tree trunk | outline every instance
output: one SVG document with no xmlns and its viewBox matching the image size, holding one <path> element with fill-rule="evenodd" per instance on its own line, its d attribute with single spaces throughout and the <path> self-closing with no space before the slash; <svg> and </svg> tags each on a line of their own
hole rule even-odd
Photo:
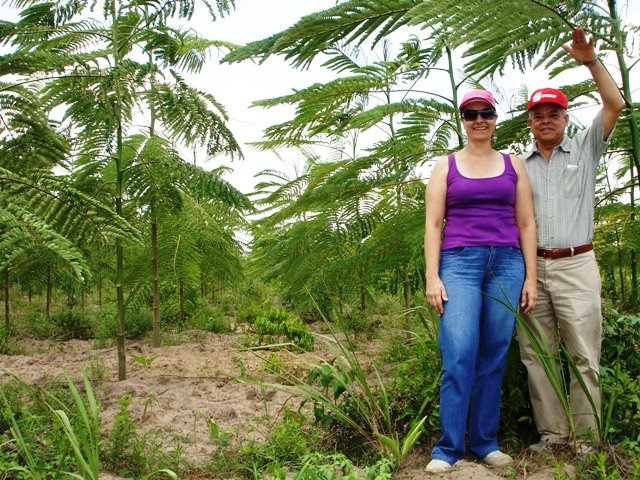
<svg viewBox="0 0 640 480">
<path fill-rule="evenodd" d="M 624 57 L 624 41 L 625 33 L 620 30 L 620 21 L 617 10 L 616 0 L 609 0 L 608 3 L 614 29 L 614 34 L 618 47 L 616 51 L 617 58 L 622 80 L 622 92 L 626 105 L 628 116 L 627 115 L 631 136 L 631 158 L 640 181 L 640 128 L 637 113 L 632 99 L 630 75 L 629 68 L 626 64 Z"/>
<path fill-rule="evenodd" d="M 610 15 L 613 21 L 614 35 L 616 42 L 620 47 L 616 50 L 617 59 L 622 79 L 622 92 L 626 105 L 628 116 L 627 115 L 631 136 L 631 170 L 633 179 L 633 168 L 635 165 L 636 173 L 640 181 L 640 128 L 637 113 L 632 100 L 630 74 L 629 69 L 624 58 L 624 43 L 625 33 L 620 30 L 620 22 L 617 9 L 616 0 L 609 0 L 608 3 Z M 632 249 L 631 256 L 631 268 L 632 282 L 629 303 L 631 308 L 635 310 L 638 298 L 637 273 L 637 258 L 636 251 Z M 633 188 L 631 187 L 632 205 L 633 208 Z M 634 216 L 632 209 L 632 220 Z"/>
<path fill-rule="evenodd" d="M 125 338 L 125 314 L 124 291 L 124 255 L 122 241 L 119 236 L 115 241 L 116 255 L 116 279 L 115 283 L 116 287 L 117 311 L 117 347 L 118 369 L 118 379 L 121 381 L 126 379 L 126 361 Z M 123 178 L 122 166 L 123 150 L 123 135 L 122 126 L 120 123 L 121 119 L 118 115 L 117 138 L 117 149 L 115 162 L 116 166 L 116 186 L 115 209 L 117 215 L 122 216 Z"/>
<path fill-rule="evenodd" d="M 9 281 L 9 268 L 7 265 L 3 270 L 4 275 L 3 276 L 4 283 L 3 287 L 4 295 L 4 302 L 5 324 L 5 339 L 9 338 L 10 330 L 10 325 L 11 321 L 10 316 Z"/>
<path fill-rule="evenodd" d="M 179 318 L 180 322 L 184 322 L 186 317 L 185 313 L 184 304 L 184 287 L 182 282 L 180 282 L 179 285 Z"/>
<path fill-rule="evenodd" d="M 49 318 L 50 314 L 50 310 L 52 301 L 52 288 L 51 269 L 50 265 L 47 269 L 46 289 L 45 306 L 45 318 Z"/>
<path fill-rule="evenodd" d="M 620 281 L 620 304 L 623 305 L 626 303 L 626 298 L 623 262 L 620 245 L 618 240 L 617 257 L 618 270 L 618 274 Z"/>
<path fill-rule="evenodd" d="M 117 316 L 117 343 L 118 375 L 119 381 L 126 380 L 125 320 L 124 283 L 124 252 L 121 238 L 117 237 L 115 242 L 116 256 L 116 282 Z M 123 191 L 124 187 L 123 166 L 123 128 L 122 123 L 123 117 L 121 109 L 123 102 L 121 95 L 118 75 L 114 78 L 116 138 L 115 167 L 115 209 L 118 216 L 122 217 L 123 211 Z M 118 14 L 119 2 L 113 1 L 110 8 L 112 24 L 112 40 L 114 61 L 113 72 L 118 72 L 121 60 L 122 53 L 119 49 L 120 44 Z"/>
<path fill-rule="evenodd" d="M 158 348 L 161 344 L 161 334 L 160 303 L 159 280 L 158 253 L 158 225 L 154 218 L 151 225 L 151 249 L 152 253 L 151 257 L 152 273 L 152 318 L 153 340 L 153 346 Z"/>
<path fill-rule="evenodd" d="M 638 296 L 637 273 L 637 251 L 632 246 L 630 254 L 631 284 L 631 288 L 629 302 L 629 306 L 631 311 L 635 312 L 637 304 Z M 631 225 L 635 224 L 635 188 L 632 181 L 632 185 L 630 189 L 630 204 L 631 210 L 630 219 Z M 634 178 L 634 164 L 632 160 L 630 167 L 631 180 Z"/>
<path fill-rule="evenodd" d="M 630 257 L 631 269 L 631 289 L 629 301 L 630 310 L 633 312 L 636 312 L 636 308 L 638 304 L 638 285 L 637 262 L 637 254 L 635 249 L 632 249 Z"/>
<path fill-rule="evenodd" d="M 403 267 L 403 285 L 404 307 L 407 311 L 410 307 L 411 288 L 410 283 L 410 278 L 407 264 L 405 265 Z"/>
</svg>

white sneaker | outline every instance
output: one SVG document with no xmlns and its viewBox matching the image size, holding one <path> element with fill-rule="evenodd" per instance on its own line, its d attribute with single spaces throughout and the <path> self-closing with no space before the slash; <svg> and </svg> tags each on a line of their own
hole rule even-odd
<svg viewBox="0 0 640 480">
<path fill-rule="evenodd" d="M 433 459 L 428 464 L 425 469 L 428 473 L 439 473 L 447 471 L 451 469 L 452 465 L 443 460 Z"/>
<path fill-rule="evenodd" d="M 499 467 L 508 465 L 512 463 L 513 459 L 508 455 L 498 450 L 497 450 L 490 453 L 481 460 L 487 465 Z"/>
</svg>

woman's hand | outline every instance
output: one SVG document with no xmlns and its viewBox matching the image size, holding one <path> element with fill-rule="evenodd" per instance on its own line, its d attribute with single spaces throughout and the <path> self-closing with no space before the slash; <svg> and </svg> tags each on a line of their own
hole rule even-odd
<svg viewBox="0 0 640 480">
<path fill-rule="evenodd" d="M 525 279 L 522 290 L 521 301 L 521 311 L 526 314 L 530 313 L 534 309 L 537 299 L 537 289 L 536 278 L 530 279 Z"/>
<path fill-rule="evenodd" d="M 444 285 L 439 277 L 436 277 L 432 279 L 427 279 L 426 295 L 428 303 L 437 311 L 438 315 L 442 315 L 444 310 L 444 304 L 448 299 L 446 291 Z"/>
</svg>

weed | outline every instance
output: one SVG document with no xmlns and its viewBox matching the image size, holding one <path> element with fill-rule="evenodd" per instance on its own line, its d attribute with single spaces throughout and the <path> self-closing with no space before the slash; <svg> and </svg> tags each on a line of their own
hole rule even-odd
<svg viewBox="0 0 640 480">
<path fill-rule="evenodd" d="M 86 369 L 85 368 L 85 373 L 91 381 L 104 381 L 106 377 L 106 369 L 104 361 L 102 358 L 95 356 L 90 359 L 90 360 Z"/>
<path fill-rule="evenodd" d="M 131 447 L 135 440 L 136 432 L 136 428 L 135 423 L 131 417 L 128 409 L 132 398 L 128 394 L 120 398 L 118 411 L 115 417 L 113 426 L 108 435 L 105 443 L 103 447 L 103 457 L 105 462 L 109 468 L 115 471 L 131 462 L 131 457 L 130 453 Z"/>
<path fill-rule="evenodd" d="M 150 367 L 154 361 L 158 358 L 158 355 L 149 356 L 149 357 L 141 355 L 136 355 L 132 354 L 131 357 L 132 360 L 144 366 L 145 367 Z"/>
<path fill-rule="evenodd" d="M 158 404 L 158 401 L 156 396 L 155 393 L 149 392 L 145 398 L 142 416 L 143 421 L 147 418 L 147 414 L 153 411 L 153 407 Z"/>
<path fill-rule="evenodd" d="M 281 375 L 284 371 L 283 366 L 283 361 L 278 355 L 274 353 L 270 353 L 265 360 L 262 368 L 266 371 L 277 375 Z"/>
<path fill-rule="evenodd" d="M 71 401 L 49 393 L 45 399 L 38 390 L 15 378 L 16 382 L 19 386 L 19 396 L 7 396 L 4 388 L 0 392 L 4 404 L 3 417 L 4 421 L 9 423 L 9 440 L 16 448 L 24 462 L 17 468 L 31 478 L 38 480 L 48 478 L 54 473 L 54 479 L 64 475 L 91 480 L 97 480 L 100 466 L 98 447 L 99 426 L 98 407 L 89 380 L 85 377 L 84 382 L 86 402 L 70 378 L 67 379 L 67 391 Z M 34 403 L 28 404 L 24 403 L 16 408 L 15 402 L 17 398 L 21 398 L 27 393 Z M 36 408 L 33 412 L 29 410 L 30 405 Z"/>
<path fill-rule="evenodd" d="M 342 454 L 325 455 L 320 453 L 316 453 L 305 456 L 302 460 L 302 465 L 300 469 L 294 476 L 294 480 L 360 480 L 361 478 L 352 462 Z"/>
<path fill-rule="evenodd" d="M 386 458 L 381 459 L 373 465 L 365 468 L 364 476 L 344 454 L 332 454 L 328 455 L 320 453 L 314 453 L 303 457 L 300 469 L 294 474 L 294 480 L 361 480 L 365 478 L 369 480 L 390 480 L 394 469 L 392 463 Z"/>
<path fill-rule="evenodd" d="M 242 378 L 247 378 L 247 370 L 245 365 L 241 358 L 237 356 L 232 357 L 232 361 L 239 371 L 239 377 Z"/>
<path fill-rule="evenodd" d="M 299 396 L 312 405 L 316 422 L 335 431 L 341 430 L 362 446 L 373 446 L 391 461 L 394 468 L 398 468 L 410 449 L 420 436 L 425 419 L 423 418 L 411 423 L 408 434 L 402 439 L 395 429 L 392 417 L 393 412 L 386 387 L 377 369 L 373 367 L 373 379 L 367 374 L 354 353 L 346 345 L 350 344 L 349 336 L 344 332 L 346 340 L 341 342 L 333 331 L 331 336 L 323 336 L 329 346 L 335 350 L 335 358 L 332 362 L 323 361 L 312 368 L 306 380 L 293 378 L 285 372 L 283 383 L 269 384 L 268 386 Z M 254 382 L 264 386 L 264 382 Z M 327 323 L 328 329 L 332 327 Z"/>
<path fill-rule="evenodd" d="M 172 478 L 177 478 L 174 470 L 180 464 L 183 453 L 179 445 L 170 453 L 166 454 L 160 442 L 154 442 L 151 434 L 141 436 L 137 435 L 137 424 L 131 416 L 129 410 L 131 399 L 127 394 L 120 399 L 118 411 L 112 428 L 102 448 L 105 465 L 111 470 L 117 471 L 122 475 L 143 479 L 160 474 L 168 475 Z M 152 464 L 172 464 L 172 469 L 164 468 L 153 470 Z M 145 475 L 150 469 L 152 473 Z"/>
</svg>

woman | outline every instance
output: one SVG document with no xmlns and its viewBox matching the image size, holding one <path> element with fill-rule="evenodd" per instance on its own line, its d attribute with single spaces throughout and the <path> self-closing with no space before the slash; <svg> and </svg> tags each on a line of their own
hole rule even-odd
<svg viewBox="0 0 640 480">
<path fill-rule="evenodd" d="M 522 161 L 493 149 L 491 143 L 496 127 L 495 99 L 488 91 L 472 90 L 464 96 L 459 108 L 468 143 L 461 150 L 437 161 L 428 183 L 426 194 L 426 223 L 425 242 L 427 299 L 440 315 L 439 345 L 443 363 L 440 396 L 440 417 L 442 434 L 432 450 L 432 461 L 426 466 L 429 472 L 444 472 L 464 456 L 465 434 L 468 428 L 470 451 L 488 465 L 501 466 L 512 462 L 511 457 L 499 450 L 496 435 L 499 423 L 501 391 L 507 355 L 515 324 L 515 313 L 519 305 L 525 313 L 533 310 L 536 298 L 536 238 L 530 185 Z"/>
</svg>

